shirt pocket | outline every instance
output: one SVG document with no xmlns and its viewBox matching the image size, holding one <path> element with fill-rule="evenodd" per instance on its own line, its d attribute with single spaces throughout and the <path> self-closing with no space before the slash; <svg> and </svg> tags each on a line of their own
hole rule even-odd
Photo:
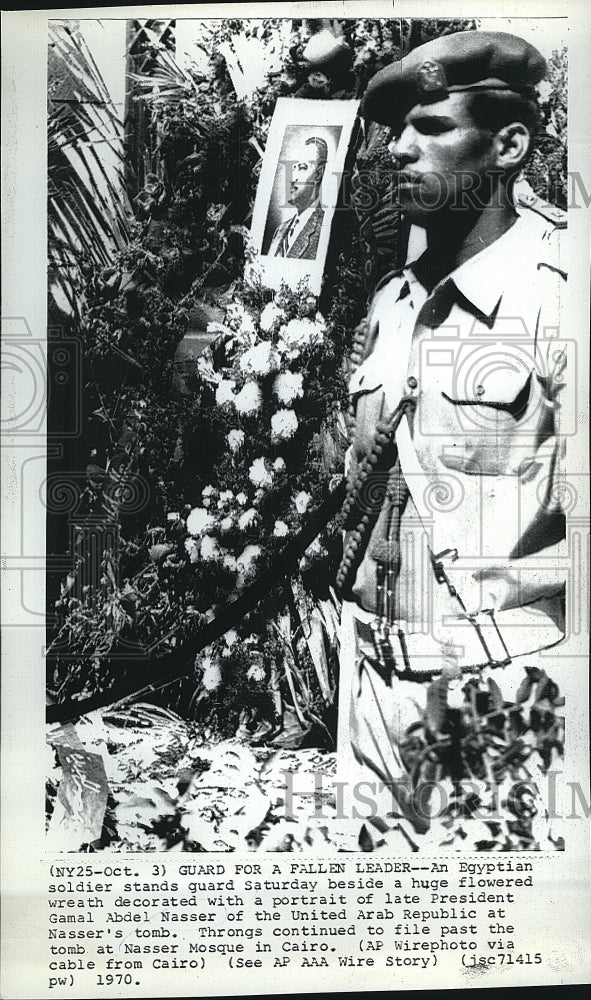
<svg viewBox="0 0 591 1000">
<path fill-rule="evenodd" d="M 446 415 L 444 425 L 453 432 L 442 444 L 439 457 L 444 467 L 470 475 L 515 475 L 523 478 L 532 474 L 536 453 L 543 440 L 553 435 L 553 404 L 546 396 L 541 382 L 533 370 L 512 371 L 506 368 L 501 368 L 487 375 L 475 388 L 471 398 L 465 398 L 456 391 L 442 391 L 442 402 Z"/>
</svg>

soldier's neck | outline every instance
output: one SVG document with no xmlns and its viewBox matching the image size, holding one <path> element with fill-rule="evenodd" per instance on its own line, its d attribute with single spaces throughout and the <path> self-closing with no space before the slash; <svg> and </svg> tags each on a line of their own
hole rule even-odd
<svg viewBox="0 0 591 1000">
<path fill-rule="evenodd" d="M 428 248 L 423 261 L 423 278 L 428 286 L 432 287 L 445 276 L 493 243 L 509 230 L 518 217 L 512 205 L 507 203 L 486 206 L 478 213 L 462 213 L 456 212 L 443 218 L 434 219 L 426 228 Z"/>
</svg>

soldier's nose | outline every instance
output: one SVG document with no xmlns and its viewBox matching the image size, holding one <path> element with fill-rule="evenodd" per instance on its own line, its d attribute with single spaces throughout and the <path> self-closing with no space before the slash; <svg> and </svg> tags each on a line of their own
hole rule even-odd
<svg viewBox="0 0 591 1000">
<path fill-rule="evenodd" d="M 417 158 L 417 149 L 412 130 L 407 127 L 402 132 L 400 136 L 393 138 L 388 147 L 388 149 L 396 164 L 399 168 L 412 161 Z"/>
</svg>

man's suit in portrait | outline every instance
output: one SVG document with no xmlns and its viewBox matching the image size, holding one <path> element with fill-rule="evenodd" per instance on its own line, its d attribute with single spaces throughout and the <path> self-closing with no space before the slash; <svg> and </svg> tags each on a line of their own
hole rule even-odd
<svg viewBox="0 0 591 1000">
<path fill-rule="evenodd" d="M 298 228 L 297 223 L 297 216 L 293 216 L 279 225 L 274 234 L 268 252 L 269 256 L 278 256 L 311 260 L 316 258 L 324 216 L 324 211 L 321 206 L 317 205 L 302 226 Z M 290 237 L 293 230 L 293 238 Z"/>
</svg>

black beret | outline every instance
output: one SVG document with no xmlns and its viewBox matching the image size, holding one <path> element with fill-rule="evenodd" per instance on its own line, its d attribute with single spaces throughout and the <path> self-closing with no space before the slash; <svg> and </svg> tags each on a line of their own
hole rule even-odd
<svg viewBox="0 0 591 1000">
<path fill-rule="evenodd" d="M 546 74 L 546 62 L 538 50 L 526 41 L 514 35 L 499 32 L 463 31 L 443 36 L 419 46 L 403 58 L 382 69 L 371 79 L 363 99 L 361 113 L 365 118 L 387 125 L 396 124 L 416 104 L 432 103 L 443 99 L 451 92 L 474 91 L 504 91 L 515 92 L 532 99 L 536 98 L 535 86 Z"/>
</svg>

